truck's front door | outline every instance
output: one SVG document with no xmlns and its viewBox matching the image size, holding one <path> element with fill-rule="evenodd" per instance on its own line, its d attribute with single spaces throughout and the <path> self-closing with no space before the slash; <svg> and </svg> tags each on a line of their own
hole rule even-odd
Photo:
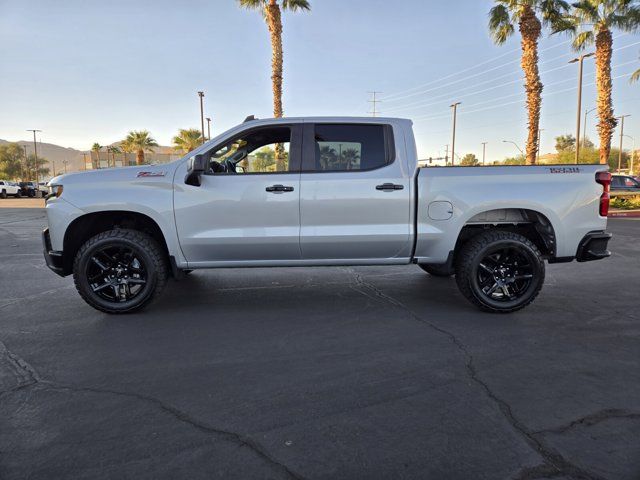
<svg viewBox="0 0 640 480">
<path fill-rule="evenodd" d="M 301 250 L 303 259 L 318 260 L 354 260 L 361 261 L 386 259 L 393 261 L 409 259 L 411 252 L 410 238 L 411 228 L 411 176 L 402 157 L 404 153 L 404 139 L 394 140 L 393 130 L 390 125 L 376 124 L 356 124 L 317 123 L 305 124 L 301 181 Z"/>
<path fill-rule="evenodd" d="M 220 145 L 215 146 L 204 154 L 208 161 L 209 169 L 201 178 L 201 186 L 188 185 L 180 178 L 176 178 L 174 195 L 175 217 L 180 245 L 189 264 L 204 266 L 223 263 L 256 263 L 274 261 L 300 260 L 299 232 L 300 228 L 299 202 L 300 184 L 300 161 L 302 126 L 281 124 L 249 129 Z"/>
</svg>

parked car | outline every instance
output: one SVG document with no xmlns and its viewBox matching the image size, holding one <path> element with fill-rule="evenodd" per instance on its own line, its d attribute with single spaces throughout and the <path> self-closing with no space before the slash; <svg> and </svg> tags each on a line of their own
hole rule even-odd
<svg viewBox="0 0 640 480">
<path fill-rule="evenodd" d="M 629 191 L 636 192 L 640 193 L 640 181 L 632 176 L 622 175 L 612 175 L 611 190 L 614 191 Z"/>
<path fill-rule="evenodd" d="M 419 168 L 411 121 L 402 119 L 330 117 L 320 118 L 250 119 L 199 147 L 187 156 L 168 164 L 92 171 L 59 176 L 50 181 L 53 192 L 46 206 L 49 227 L 43 231 L 44 255 L 48 266 L 61 276 L 73 274 L 78 293 L 92 307 L 110 313 L 133 312 L 158 297 L 170 274 L 180 279 L 183 272 L 202 268 L 352 265 L 402 265 L 415 263 L 433 276 L 455 276 L 460 291 L 471 303 L 489 312 L 512 312 L 531 304 L 543 286 L 546 260 L 551 263 L 597 260 L 611 255 L 606 246 L 611 236 L 606 230 L 611 174 L 602 165 L 540 166 L 442 167 Z"/>
<path fill-rule="evenodd" d="M 21 192 L 19 193 L 23 196 L 31 197 L 32 198 L 36 196 L 39 192 L 37 186 L 35 182 L 28 181 L 19 182 L 19 185 Z"/>
<path fill-rule="evenodd" d="M 0 198 L 7 198 L 7 196 L 11 196 L 18 197 L 20 196 L 20 188 L 16 183 L 5 180 L 0 180 Z"/>
<path fill-rule="evenodd" d="M 46 197 L 49 193 L 50 191 L 47 182 L 39 182 L 37 187 L 38 189 L 38 193 L 42 198 Z"/>
</svg>

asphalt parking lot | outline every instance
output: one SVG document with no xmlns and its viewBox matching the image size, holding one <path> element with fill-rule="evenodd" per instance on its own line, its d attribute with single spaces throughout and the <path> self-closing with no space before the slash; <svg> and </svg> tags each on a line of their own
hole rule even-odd
<svg viewBox="0 0 640 480">
<path fill-rule="evenodd" d="M 46 220 L 42 208 L 0 208 L 0 479 L 101 478 L 274 478 L 583 479 L 639 479 L 640 471 L 640 219 L 611 219 L 613 257 L 597 263 L 549 265 L 546 284 L 537 302 L 522 312 L 505 316 L 480 313 L 458 293 L 454 280 L 431 278 L 415 266 L 397 267 L 223 270 L 196 272 L 181 282 L 170 281 L 162 299 L 140 314 L 112 317 L 93 310 L 77 296 L 71 278 L 60 278 L 47 270 L 41 254 L 40 231 Z"/>
</svg>

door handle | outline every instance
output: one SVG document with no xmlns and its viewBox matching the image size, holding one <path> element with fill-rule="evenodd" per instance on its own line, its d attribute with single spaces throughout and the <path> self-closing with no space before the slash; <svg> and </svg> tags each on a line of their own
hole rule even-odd
<svg viewBox="0 0 640 480">
<path fill-rule="evenodd" d="M 290 192 L 294 191 L 294 187 L 277 184 L 278 185 L 273 185 L 265 188 L 267 189 L 264 189 L 268 192 L 275 193 Z"/>
<path fill-rule="evenodd" d="M 404 186 L 400 184 L 386 183 L 384 183 L 384 184 L 376 186 L 376 190 L 385 191 L 391 191 L 400 190 L 404 189 Z"/>
</svg>

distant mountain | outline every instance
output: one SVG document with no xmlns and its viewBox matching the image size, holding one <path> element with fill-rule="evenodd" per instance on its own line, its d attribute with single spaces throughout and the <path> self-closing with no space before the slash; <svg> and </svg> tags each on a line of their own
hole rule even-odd
<svg viewBox="0 0 640 480">
<path fill-rule="evenodd" d="M 88 155 L 86 160 L 90 160 L 90 152 L 87 150 L 83 151 L 48 143 L 43 143 L 37 142 L 38 158 L 44 158 L 49 161 L 48 167 L 53 175 L 53 168 L 55 165 L 55 173 L 64 173 L 64 161 L 67 160 L 66 171 L 69 172 L 84 170 L 84 154 Z M 12 143 L 16 143 L 27 146 L 27 152 L 29 155 L 33 154 L 33 141 L 27 141 L 10 142 L 0 139 L 0 144 Z M 154 147 L 154 152 L 162 154 L 175 154 L 174 148 L 165 146 Z M 112 145 L 119 145 L 119 141 Z"/>
</svg>

